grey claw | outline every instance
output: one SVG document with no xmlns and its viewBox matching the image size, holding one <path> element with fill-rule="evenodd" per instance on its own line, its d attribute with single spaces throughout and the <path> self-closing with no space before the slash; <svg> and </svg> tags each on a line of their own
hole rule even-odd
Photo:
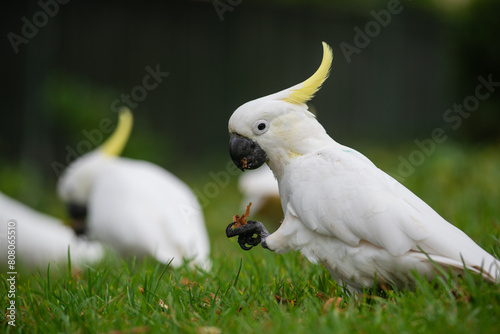
<svg viewBox="0 0 500 334">
<path fill-rule="evenodd" d="M 261 222 L 255 221 L 247 221 L 247 224 L 233 229 L 235 222 L 228 225 L 226 229 L 226 234 L 228 238 L 238 236 L 238 243 L 243 250 L 249 250 L 256 246 L 269 235 L 268 231 Z"/>
</svg>

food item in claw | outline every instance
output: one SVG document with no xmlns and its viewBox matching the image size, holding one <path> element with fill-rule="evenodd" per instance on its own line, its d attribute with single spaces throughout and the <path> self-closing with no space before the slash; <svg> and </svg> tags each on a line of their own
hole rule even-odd
<svg viewBox="0 0 500 334">
<path fill-rule="evenodd" d="M 247 222 L 246 218 L 249 216 L 250 208 L 252 204 L 251 202 L 247 205 L 245 213 L 241 216 L 237 215 L 233 216 L 233 220 L 234 224 L 232 227 L 233 228 L 237 228 L 247 224 Z"/>
<path fill-rule="evenodd" d="M 243 169 L 247 169 L 248 168 L 247 161 L 246 157 L 243 157 L 241 160 L 241 164 Z"/>
</svg>

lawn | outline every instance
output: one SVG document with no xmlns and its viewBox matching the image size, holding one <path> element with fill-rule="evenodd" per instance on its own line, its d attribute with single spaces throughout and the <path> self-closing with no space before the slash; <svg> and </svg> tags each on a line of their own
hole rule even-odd
<svg viewBox="0 0 500 334">
<path fill-rule="evenodd" d="M 259 246 L 248 252 L 241 250 L 235 241 L 225 238 L 224 230 L 234 214 L 241 213 L 235 178 L 229 184 L 221 186 L 217 195 L 210 199 L 205 207 L 205 215 L 211 239 L 213 266 L 209 273 L 185 266 L 176 270 L 152 260 L 119 259 L 110 254 L 100 264 L 68 270 L 69 264 L 52 265 L 34 272 L 18 272 L 16 284 L 16 327 L 8 326 L 5 312 L 0 315 L 1 331 L 39 333 L 154 333 L 158 332 L 179 333 L 399 333 L 442 333 L 446 331 L 456 333 L 497 333 L 500 326 L 500 286 L 489 284 L 469 274 L 457 279 L 446 277 L 437 279 L 431 283 L 420 281 L 415 291 L 367 291 L 357 298 L 350 295 L 334 282 L 322 266 L 309 263 L 298 251 L 278 256 Z M 463 230 L 488 252 L 500 256 L 500 145 L 464 148 L 453 145 L 442 145 L 404 180 L 404 184 L 422 198 L 447 219 Z M 415 147 L 410 145 L 394 150 L 368 149 L 368 157 L 390 174 L 397 175 L 399 154 L 408 155 Z M 0 307 L 5 311 L 8 304 L 6 270 L 2 270 L 0 281 Z M 200 189 L 213 180 L 207 171 L 189 179 L 191 186 Z M 273 225 L 263 221 L 272 231 Z"/>
</svg>

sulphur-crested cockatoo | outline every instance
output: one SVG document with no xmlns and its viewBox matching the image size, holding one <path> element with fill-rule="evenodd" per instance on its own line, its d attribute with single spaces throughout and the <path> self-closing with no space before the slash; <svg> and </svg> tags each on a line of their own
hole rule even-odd
<svg viewBox="0 0 500 334">
<path fill-rule="evenodd" d="M 338 283 L 344 282 L 353 291 L 372 286 L 376 277 L 377 283 L 404 288 L 413 284 L 412 270 L 425 277 L 432 278 L 437 272 L 435 264 L 461 273 L 465 267 L 472 272 L 481 273 L 485 279 L 496 282 L 500 279 L 500 262 L 481 248 L 463 232 L 445 220 L 423 201 L 402 185 L 378 168 L 368 159 L 358 152 L 334 141 L 312 114 L 305 103 L 310 100 L 328 76 L 333 56 L 330 47 L 323 42 L 324 54 L 320 67 L 309 79 L 288 89 L 249 102 L 236 109 L 229 121 L 230 143 L 230 154 L 234 162 L 241 170 L 257 168 L 266 162 L 278 180 L 281 202 L 285 217 L 278 230 L 269 235 L 262 223 L 253 221 L 238 228 L 230 224 L 226 230 L 228 237 L 238 235 L 241 248 L 248 249 L 262 241 L 262 246 L 277 253 L 299 250 L 310 260 L 324 264 Z"/>
<path fill-rule="evenodd" d="M 132 114 L 127 108 L 120 111 L 118 126 L 110 138 L 95 150 L 79 158 L 69 165 L 58 182 L 58 192 L 61 199 L 67 204 L 69 213 L 74 219 L 79 220 L 86 217 L 86 225 L 78 224 L 80 233 L 86 232 L 91 239 L 98 240 L 114 249 L 121 255 L 152 256 L 162 263 L 171 262 L 173 266 L 180 266 L 185 260 L 205 268 L 209 268 L 209 242 L 202 211 L 197 199 L 189 187 L 174 175 L 160 167 L 148 162 L 118 157 L 127 141 L 132 127 L 133 119 Z"/>
<path fill-rule="evenodd" d="M 45 269 L 49 263 L 57 263 L 62 266 L 68 262 L 68 250 L 71 256 L 71 263 L 76 266 L 99 261 L 103 255 L 103 248 L 99 243 L 87 241 L 83 238 L 79 238 L 70 227 L 64 225 L 59 219 L 39 212 L 5 195 L 0 192 L 0 220 L 1 224 L 0 239 L 0 257 L 3 262 L 0 266 L 7 265 L 6 261 L 10 249 L 17 264 L 30 268 L 36 268 Z"/>
</svg>

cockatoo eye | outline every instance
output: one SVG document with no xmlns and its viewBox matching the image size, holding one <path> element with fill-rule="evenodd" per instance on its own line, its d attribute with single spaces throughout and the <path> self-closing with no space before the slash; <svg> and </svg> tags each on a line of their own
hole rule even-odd
<svg viewBox="0 0 500 334">
<path fill-rule="evenodd" d="M 253 131 L 256 135 L 260 135 L 266 132 L 268 132 L 267 131 L 269 127 L 269 122 L 266 120 L 259 120 L 255 122 L 253 126 Z"/>
</svg>

